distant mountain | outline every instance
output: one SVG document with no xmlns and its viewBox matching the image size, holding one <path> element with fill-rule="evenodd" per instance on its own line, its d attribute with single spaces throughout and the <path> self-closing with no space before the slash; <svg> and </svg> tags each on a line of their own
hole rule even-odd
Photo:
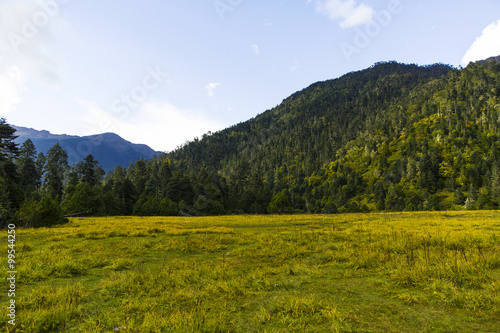
<svg viewBox="0 0 500 333">
<path fill-rule="evenodd" d="M 106 133 L 98 135 L 86 136 L 56 135 L 44 130 L 40 131 L 29 128 L 13 126 L 17 131 L 18 138 L 15 141 L 20 144 L 29 139 L 34 143 L 38 152 L 48 153 L 46 152 L 58 142 L 68 154 L 69 164 L 75 164 L 90 154 L 102 165 L 105 171 L 109 171 L 120 165 L 126 167 L 131 163 L 142 158 L 149 159 L 158 154 L 158 153 L 145 144 L 134 144 L 113 133 Z"/>
</svg>

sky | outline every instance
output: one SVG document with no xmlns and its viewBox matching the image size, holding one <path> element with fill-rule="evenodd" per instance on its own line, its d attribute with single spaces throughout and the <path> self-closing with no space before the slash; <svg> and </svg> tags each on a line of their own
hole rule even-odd
<svg viewBox="0 0 500 333">
<path fill-rule="evenodd" d="M 0 117 L 6 118 L 9 124 L 50 131 L 55 134 L 87 135 L 113 132 L 134 143 L 142 143 L 160 151 L 170 151 L 195 138 L 247 120 L 279 104 L 283 99 L 315 82 L 336 78 L 350 72 L 365 69 L 377 62 L 393 60 L 404 63 L 428 64 L 441 63 L 465 67 L 469 62 L 500 55 L 500 0 L 461 1 L 409 0 L 158 0 L 0 0 Z"/>
</svg>

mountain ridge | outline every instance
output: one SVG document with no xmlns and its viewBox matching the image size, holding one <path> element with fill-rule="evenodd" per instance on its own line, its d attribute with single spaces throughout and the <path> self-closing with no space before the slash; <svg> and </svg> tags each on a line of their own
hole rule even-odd
<svg viewBox="0 0 500 333">
<path fill-rule="evenodd" d="M 334 79 L 316 82 L 284 99 L 281 104 L 260 114 L 244 122 L 239 123 L 197 141 L 193 141 L 167 154 L 174 160 L 185 159 L 191 160 L 186 164 L 206 165 L 208 161 L 217 163 L 228 157 L 228 151 L 232 154 L 241 155 L 245 150 L 252 149 L 252 142 L 258 145 L 270 140 L 274 134 L 279 135 L 282 130 L 293 127 L 297 128 L 298 132 L 289 131 L 291 135 L 296 137 L 302 135 L 304 125 L 310 130 L 315 117 L 320 118 L 324 117 L 326 122 L 337 120 L 336 128 L 331 132 L 339 132 L 351 123 L 355 123 L 351 117 L 366 117 L 370 111 L 368 107 L 358 114 L 361 109 L 359 105 L 371 99 L 382 100 L 386 97 L 382 95 L 398 84 L 395 94 L 403 94 L 411 89 L 412 85 L 417 85 L 428 79 L 433 80 L 447 74 L 453 67 L 442 64 L 436 64 L 424 66 L 402 64 L 392 61 L 388 62 L 379 62 L 367 69 L 348 73 Z M 366 90 L 373 89 L 372 96 L 362 96 L 365 100 L 360 103 L 356 102 L 356 89 L 361 85 L 366 85 Z M 222 138 L 228 133 L 236 133 L 232 136 L 237 136 L 248 145 L 238 147 L 227 143 L 231 138 Z M 387 71 L 396 76 L 401 74 L 397 82 L 393 82 L 381 74 Z M 355 138 L 351 135 L 342 139 L 333 137 L 328 139 L 339 140 L 345 143 Z M 206 145 L 219 145 L 218 154 Z M 316 145 L 325 145 L 328 140 L 324 139 L 316 141 Z M 255 126 L 261 126 L 265 134 L 255 132 Z M 334 150 L 325 148 L 325 153 L 334 154 Z M 297 153 L 305 151 L 307 147 L 303 147 L 295 152 Z M 203 149 L 191 149 L 196 146 L 203 146 Z M 331 133 L 336 137 L 340 133 Z M 377 83 L 379 87 L 371 87 Z M 401 88 L 406 83 L 407 85 Z"/>
<path fill-rule="evenodd" d="M 53 134 L 46 130 L 41 130 L 13 125 L 12 127 L 16 129 L 16 135 L 19 137 L 14 141 L 19 144 L 29 139 L 33 142 L 38 152 L 46 153 L 49 149 L 57 143 L 68 153 L 68 161 L 70 165 L 75 164 L 83 159 L 90 154 L 102 165 L 105 171 L 109 171 L 119 166 L 127 167 L 130 163 L 142 158 L 148 159 L 160 154 L 144 144 L 134 144 L 122 138 L 118 135 L 114 133 L 104 133 L 96 135 L 82 136 L 63 134 Z"/>
<path fill-rule="evenodd" d="M 221 192 L 229 193 L 226 205 L 237 211 L 248 213 L 267 212 L 341 212 L 455 209 L 480 209 L 500 207 L 500 147 L 497 143 L 500 132 L 500 65 L 497 58 L 471 63 L 464 69 L 442 64 L 422 66 L 393 62 L 381 62 L 364 70 L 348 73 L 336 79 L 314 83 L 284 99 L 281 104 L 246 121 L 186 144 L 164 157 L 176 167 L 188 171 L 194 183 L 203 182 L 207 173 L 222 182 Z"/>
</svg>

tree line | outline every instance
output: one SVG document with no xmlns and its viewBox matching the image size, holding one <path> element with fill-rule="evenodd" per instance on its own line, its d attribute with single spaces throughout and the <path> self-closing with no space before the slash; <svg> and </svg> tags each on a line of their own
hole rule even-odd
<svg viewBox="0 0 500 333">
<path fill-rule="evenodd" d="M 27 225 L 41 226 L 65 221 L 63 216 L 76 215 L 96 216 L 117 215 L 193 215 L 295 213 L 322 213 L 456 209 L 498 209 L 500 202 L 500 63 L 490 62 L 470 64 L 466 69 L 456 69 L 440 64 L 422 67 L 391 62 L 378 64 L 366 70 L 347 74 L 339 79 L 316 83 L 284 100 L 280 105 L 248 121 L 192 141 L 172 152 L 147 160 L 141 159 L 124 168 L 120 166 L 105 174 L 91 154 L 75 165 L 68 165 L 67 153 L 57 144 L 45 154 L 38 153 L 30 139 L 19 146 L 14 143 L 15 131 L 4 118 L 0 122 L 0 217 L 2 221 L 15 219 L 25 221 Z"/>
</svg>

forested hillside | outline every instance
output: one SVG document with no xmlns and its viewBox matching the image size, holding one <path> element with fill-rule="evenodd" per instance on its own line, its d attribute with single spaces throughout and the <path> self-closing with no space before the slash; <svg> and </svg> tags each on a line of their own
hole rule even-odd
<svg viewBox="0 0 500 333">
<path fill-rule="evenodd" d="M 266 173 L 282 166 L 293 168 L 302 165 L 306 174 L 316 170 L 334 158 L 338 149 L 372 128 L 401 126 L 400 122 L 392 123 L 391 117 L 404 113 L 400 109 L 394 110 L 394 105 L 407 102 L 410 91 L 416 87 L 442 76 L 450 70 L 448 66 L 440 65 L 422 67 L 392 63 L 378 63 L 368 70 L 348 74 L 338 79 L 316 83 L 284 100 L 279 106 L 250 120 L 186 145 L 171 154 L 173 160 L 180 161 L 182 166 L 190 168 L 204 166 L 214 170 L 227 169 L 236 164 L 248 162 L 260 172 Z"/>
<path fill-rule="evenodd" d="M 259 182 L 278 199 L 277 211 L 290 211 L 299 210 L 317 212 L 357 211 L 364 210 L 407 210 L 496 207 L 498 196 L 497 138 L 500 118 L 499 83 L 499 66 L 494 58 L 486 62 L 471 64 L 467 69 L 457 70 L 441 64 L 422 67 L 391 62 L 378 64 L 367 70 L 348 74 L 336 80 L 316 83 L 284 100 L 281 105 L 246 122 L 186 145 L 168 156 L 182 168 L 195 171 L 202 166 L 227 179 L 237 197 L 245 201 L 240 207 L 250 213 L 257 202 L 250 199 L 259 195 L 250 189 L 252 180 Z"/>
<path fill-rule="evenodd" d="M 199 215 L 241 213 L 343 212 L 497 208 L 500 202 L 500 145 L 498 141 L 500 121 L 500 65 L 495 59 L 471 64 L 466 69 L 456 69 L 440 64 L 429 66 L 406 65 L 393 62 L 379 63 L 366 70 L 347 74 L 339 79 L 316 83 L 284 100 L 280 105 L 250 120 L 216 133 L 210 133 L 170 153 L 148 161 L 140 160 L 126 169 L 119 167 L 104 175 L 93 157 L 89 156 L 75 167 L 67 167 L 60 146 L 46 156 L 37 157 L 25 142 L 19 154 L 6 136 L 8 123 L 2 122 L 0 201 L 5 215 L 20 218 L 28 205 L 39 206 L 46 196 L 61 206 L 63 214 L 83 213 L 89 215 Z M 24 168 L 32 164 L 37 166 L 33 177 L 29 178 Z M 15 190 L 28 186 L 30 191 Z"/>
</svg>

